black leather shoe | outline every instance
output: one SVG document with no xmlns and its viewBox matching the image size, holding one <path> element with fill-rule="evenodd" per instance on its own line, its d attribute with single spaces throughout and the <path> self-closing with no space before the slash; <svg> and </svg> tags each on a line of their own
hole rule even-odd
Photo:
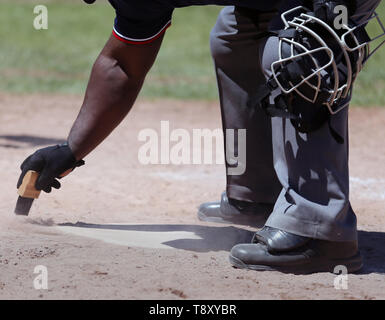
<svg viewBox="0 0 385 320">
<path fill-rule="evenodd" d="M 308 238 L 296 235 L 277 229 L 265 226 L 262 230 L 257 232 L 253 239 L 253 243 L 249 244 L 240 244 L 233 247 L 230 254 L 230 263 L 237 268 L 248 269 L 260 271 L 267 270 L 298 274 L 306 274 L 318 272 L 334 272 L 335 267 L 340 265 L 345 266 L 350 273 L 355 272 L 361 269 L 363 265 L 361 256 L 358 249 L 358 245 L 356 241 L 348 242 L 334 242 Z"/>
<path fill-rule="evenodd" d="M 226 192 L 222 193 L 221 202 L 215 202 L 203 203 L 198 210 L 198 217 L 200 221 L 245 225 L 257 227 L 262 227 L 273 209 L 273 205 L 269 204 L 259 204 L 231 199 L 227 198 Z"/>
</svg>

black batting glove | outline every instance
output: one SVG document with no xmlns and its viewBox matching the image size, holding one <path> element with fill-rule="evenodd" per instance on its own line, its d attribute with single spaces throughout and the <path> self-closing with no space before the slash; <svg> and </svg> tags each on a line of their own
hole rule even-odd
<svg viewBox="0 0 385 320">
<path fill-rule="evenodd" d="M 60 179 L 62 175 L 73 170 L 77 167 L 83 166 L 85 162 L 83 160 L 77 161 L 71 150 L 67 144 L 63 144 L 45 148 L 38 150 L 27 158 L 22 164 L 21 167 L 22 172 L 17 183 L 17 188 L 19 188 L 26 173 L 30 170 L 35 171 L 39 173 L 39 177 L 36 182 L 35 187 L 38 190 L 42 190 L 45 192 L 50 193 L 53 188 L 58 189 L 62 186 L 57 179 Z"/>
<path fill-rule="evenodd" d="M 89 4 L 93 4 L 96 0 L 82 0 L 86 3 Z"/>
<path fill-rule="evenodd" d="M 348 8 L 348 19 L 355 13 L 356 9 L 356 0 L 335 0 L 331 1 L 327 0 L 313 0 L 313 10 L 315 17 L 319 18 L 327 23 L 331 26 L 333 26 L 335 20 L 339 13 L 336 14 L 334 11 L 336 6 L 342 5 Z"/>
</svg>

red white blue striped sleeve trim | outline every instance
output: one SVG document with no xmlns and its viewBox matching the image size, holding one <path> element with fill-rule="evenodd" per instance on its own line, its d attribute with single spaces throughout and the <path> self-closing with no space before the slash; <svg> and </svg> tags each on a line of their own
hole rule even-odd
<svg viewBox="0 0 385 320">
<path fill-rule="evenodd" d="M 159 38 L 171 25 L 171 20 L 166 23 L 166 24 L 160 31 L 153 36 L 149 37 L 150 38 L 140 39 L 130 38 L 123 35 L 117 31 L 115 27 L 113 29 L 113 35 L 119 40 L 126 43 L 133 44 L 147 44 L 152 42 Z"/>
</svg>

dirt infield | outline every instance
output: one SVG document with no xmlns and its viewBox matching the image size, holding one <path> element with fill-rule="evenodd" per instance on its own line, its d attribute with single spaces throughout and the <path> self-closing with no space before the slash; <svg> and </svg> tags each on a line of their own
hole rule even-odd
<svg viewBox="0 0 385 320">
<path fill-rule="evenodd" d="M 274 272 L 256 272 L 233 269 L 228 262 L 228 251 L 236 242 L 249 241 L 253 228 L 203 223 L 196 218 L 196 208 L 202 202 L 218 199 L 225 185 L 223 165 L 141 165 L 138 160 L 138 150 L 143 143 L 138 141 L 138 133 L 141 129 L 152 128 L 159 132 L 160 120 L 169 120 L 171 127 L 191 130 L 195 128 L 220 128 L 219 108 L 216 103 L 168 101 L 139 101 L 130 115 L 99 149 L 86 159 L 87 164 L 65 179 L 61 190 L 48 195 L 44 193 L 34 204 L 30 217 L 14 217 L 13 211 L 17 197 L 15 186 L 21 161 L 38 148 L 64 140 L 80 105 L 82 98 L 75 96 L 15 96 L 0 94 L 0 163 L 1 173 L 0 196 L 0 299 L 272 299 L 385 299 L 385 141 L 385 109 L 352 109 L 350 130 L 351 200 L 358 216 L 360 244 L 365 264 L 361 273 L 349 276 L 347 290 L 336 290 L 333 285 L 335 276 L 327 273 L 304 276 L 287 275 Z M 34 268 L 38 265 L 46 266 L 48 271 L 48 290 L 37 290 L 33 288 Z"/>
</svg>

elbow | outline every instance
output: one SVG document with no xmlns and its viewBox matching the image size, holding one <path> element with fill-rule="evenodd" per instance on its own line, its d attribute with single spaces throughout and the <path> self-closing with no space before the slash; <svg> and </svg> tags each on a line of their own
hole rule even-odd
<svg viewBox="0 0 385 320">
<path fill-rule="evenodd" d="M 96 77 L 105 83 L 103 84 L 107 86 L 115 93 L 121 95 L 128 92 L 140 90 L 143 84 L 147 72 L 130 68 L 128 69 L 123 67 L 119 62 L 119 61 L 113 58 L 104 56 L 100 56 L 95 63 L 93 70 L 98 70 L 99 76 L 100 77 Z"/>
</svg>

